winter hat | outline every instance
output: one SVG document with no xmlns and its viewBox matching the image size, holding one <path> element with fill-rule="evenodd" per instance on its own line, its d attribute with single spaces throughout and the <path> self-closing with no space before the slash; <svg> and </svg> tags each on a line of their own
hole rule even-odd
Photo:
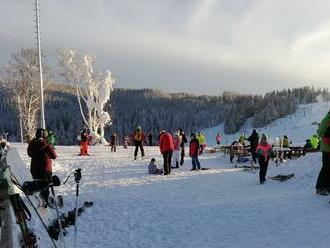
<svg viewBox="0 0 330 248">
<path fill-rule="evenodd" d="M 42 128 L 38 128 L 36 131 L 36 139 L 43 138 L 45 138 L 45 129 Z"/>
<path fill-rule="evenodd" d="M 263 143 L 267 143 L 268 139 L 267 135 L 263 134 L 262 134 L 260 142 Z"/>
</svg>

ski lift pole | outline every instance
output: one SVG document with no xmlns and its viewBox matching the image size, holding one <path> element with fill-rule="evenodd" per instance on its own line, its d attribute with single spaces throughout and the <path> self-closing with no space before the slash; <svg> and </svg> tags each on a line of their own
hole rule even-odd
<svg viewBox="0 0 330 248">
<path fill-rule="evenodd" d="M 76 184 L 76 193 L 75 210 L 75 225 L 74 242 L 74 248 L 76 248 L 77 229 L 78 205 L 79 188 L 79 184 L 82 176 L 81 173 L 81 169 L 79 168 L 74 171 L 74 175 Z"/>
<path fill-rule="evenodd" d="M 279 139 L 280 138 L 276 137 L 276 148 L 277 146 L 276 153 L 276 166 L 279 166 Z"/>
</svg>

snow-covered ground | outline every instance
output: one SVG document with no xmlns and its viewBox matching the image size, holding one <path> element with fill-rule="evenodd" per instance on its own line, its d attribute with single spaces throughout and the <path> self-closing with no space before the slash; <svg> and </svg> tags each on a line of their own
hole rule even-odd
<svg viewBox="0 0 330 248">
<path fill-rule="evenodd" d="M 317 123 L 319 123 L 328 111 L 330 107 L 328 102 L 324 102 L 320 103 L 316 103 L 303 105 L 300 105 L 298 109 L 295 113 L 284 118 L 279 119 L 267 126 L 262 128 L 258 128 L 257 130 L 259 134 L 264 133 L 268 135 L 272 141 L 276 141 L 276 137 L 280 137 L 284 135 L 288 135 L 289 139 L 296 144 L 304 144 L 306 139 L 310 138 L 314 134 L 315 134 L 318 127 Z M 215 145 L 216 141 L 215 140 L 216 135 L 220 132 L 222 136 L 224 144 L 229 144 L 238 139 L 240 135 L 244 135 L 247 137 L 251 134 L 253 129 L 251 124 L 251 120 L 247 120 L 245 124 L 240 131 L 234 134 L 230 135 L 224 135 L 224 127 L 223 123 L 215 127 L 210 128 L 202 130 L 206 136 L 208 145 Z"/>
<path fill-rule="evenodd" d="M 258 185 L 258 174 L 230 167 L 229 159 L 221 154 L 206 154 L 200 157 L 202 166 L 211 168 L 204 171 L 190 171 L 191 162 L 188 158 L 183 167 L 175 170 L 168 176 L 151 176 L 147 174 L 147 165 L 152 156 L 161 165 L 161 157 L 157 147 L 146 147 L 146 160 L 133 160 L 133 148 L 125 149 L 119 147 L 117 153 L 111 153 L 109 147 L 97 146 L 91 148 L 91 157 L 78 157 L 78 146 L 57 147 L 58 158 L 54 166 L 54 173 L 59 175 L 62 180 L 74 169 L 82 168 L 80 205 L 85 201 L 94 201 L 94 206 L 83 213 L 78 222 L 78 247 L 109 247 L 113 248 L 138 247 L 169 247 L 173 248 L 230 247 L 256 248 L 260 247 L 329 247 L 330 239 L 328 229 L 330 221 L 328 197 L 315 196 L 314 187 L 320 166 L 320 154 L 309 154 L 302 158 L 286 162 L 277 168 L 272 161 L 268 175 L 275 175 L 279 173 L 295 173 L 295 177 L 287 182 L 282 182 L 267 180 L 265 185 Z M 67 184 L 57 188 L 57 192 L 64 195 L 65 205 L 68 210 L 74 208 L 75 190 L 75 183 L 72 177 Z M 18 149 L 24 161 L 29 162 L 26 152 L 26 145 L 14 144 Z M 66 238 L 66 247 L 73 247 L 73 227 Z M 52 247 L 44 233 L 39 247 Z"/>
<path fill-rule="evenodd" d="M 162 165 L 162 158 L 157 147 L 146 147 L 146 159 L 133 161 L 133 148 L 126 149 L 119 147 L 117 153 L 111 153 L 109 147 L 95 146 L 90 149 L 91 157 L 78 157 L 79 146 L 58 147 L 56 150 L 59 156 L 54 165 L 54 172 L 63 180 L 75 169 L 82 168 L 81 194 L 79 199 L 80 205 L 85 201 L 94 201 L 94 207 L 87 209 L 78 220 L 78 247 L 109 247 L 113 248 L 144 247 L 198 248 L 205 247 L 242 247 L 246 248 L 271 247 L 329 247 L 330 239 L 328 228 L 330 221 L 328 197 L 316 196 L 314 187 L 321 164 L 321 153 L 308 154 L 304 157 L 286 162 L 277 167 L 271 161 L 268 176 L 295 173 L 294 179 L 284 182 L 268 180 L 265 185 L 258 185 L 258 174 L 231 167 L 228 158 L 219 153 L 201 155 L 201 165 L 211 169 L 203 171 L 190 171 L 191 161 L 188 157 L 182 168 L 173 170 L 170 176 L 152 176 L 147 174 L 147 166 L 151 158 L 155 157 L 158 165 Z M 296 143 L 302 143 L 316 131 L 317 127 L 314 122 L 319 122 L 329 109 L 327 103 L 303 105 L 295 114 L 279 120 L 257 131 L 267 133 L 272 138 L 286 134 Z M 56 192 L 64 196 L 65 210 L 73 210 L 75 202 L 75 183 L 72 175 L 68 183 L 57 188 Z M 32 224 L 40 238 L 40 247 L 53 247 L 37 220 L 33 220 Z M 251 128 L 248 121 L 241 131 L 234 135 L 224 137 L 224 142 L 228 143 L 237 138 L 240 133 L 250 134 Z M 26 164 L 28 170 L 30 161 L 26 153 L 27 144 L 13 144 L 18 150 Z M 66 247 L 73 247 L 74 229 L 70 227 L 68 235 L 65 239 Z M 205 130 L 209 141 L 213 140 L 220 127 Z M 19 171 L 15 167 L 17 173 L 23 176 L 29 171 Z"/>
</svg>

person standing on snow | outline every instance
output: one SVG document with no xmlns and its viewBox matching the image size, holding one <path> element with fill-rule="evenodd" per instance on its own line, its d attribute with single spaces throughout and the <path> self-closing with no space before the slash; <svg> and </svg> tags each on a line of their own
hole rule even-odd
<svg viewBox="0 0 330 248">
<path fill-rule="evenodd" d="M 322 167 L 319 173 L 316 184 L 316 194 L 326 195 L 329 193 L 330 189 L 330 111 L 329 111 L 321 122 L 317 131 L 318 135 L 320 139 L 320 150 L 322 153 Z"/>
<path fill-rule="evenodd" d="M 153 146 L 153 136 L 151 132 L 148 134 L 148 144 L 149 146 Z"/>
<path fill-rule="evenodd" d="M 216 136 L 216 144 L 219 145 L 221 144 L 221 140 L 222 138 L 220 133 L 219 132 Z"/>
<path fill-rule="evenodd" d="M 37 179 L 46 180 L 51 182 L 52 170 L 52 163 L 51 159 L 56 159 L 57 155 L 53 147 L 47 142 L 45 134 L 45 129 L 39 128 L 36 132 L 35 138 L 29 143 L 27 150 L 28 156 L 31 157 L 30 171 L 33 179 Z M 40 195 L 48 205 L 49 187 L 41 191 Z"/>
<path fill-rule="evenodd" d="M 200 147 L 199 142 L 194 133 L 192 133 L 189 147 L 189 156 L 191 157 L 192 161 L 192 166 L 193 166 L 191 170 L 197 170 L 201 169 L 201 166 L 199 161 L 198 158 Z"/>
<path fill-rule="evenodd" d="M 116 152 L 116 140 L 117 138 L 116 133 L 113 133 L 110 138 L 111 153 L 112 152 Z"/>
<path fill-rule="evenodd" d="M 159 147 L 164 160 L 164 175 L 167 175 L 171 173 L 171 164 L 174 147 L 173 142 L 172 136 L 168 133 L 167 134 L 164 130 L 162 131 L 161 132 L 159 138 Z"/>
<path fill-rule="evenodd" d="M 269 161 L 269 160 L 272 155 L 272 146 L 268 143 L 268 139 L 266 135 L 264 134 L 262 134 L 260 142 L 256 149 L 256 151 L 259 163 L 260 168 L 259 173 L 259 178 L 260 184 L 264 184 L 265 180 L 266 182 L 266 177 Z"/>
<path fill-rule="evenodd" d="M 253 132 L 252 133 L 247 139 L 250 143 L 252 159 L 252 169 L 253 167 L 253 166 L 256 162 L 257 155 L 256 153 L 256 149 L 258 145 L 259 141 L 259 136 L 256 130 L 257 129 L 253 129 Z"/>
<path fill-rule="evenodd" d="M 182 137 L 179 134 L 179 132 L 176 132 L 174 135 L 173 143 L 174 147 L 173 156 L 173 164 L 175 164 L 176 168 L 179 168 L 180 156 L 180 146 L 182 141 Z"/>
<path fill-rule="evenodd" d="M 80 145 L 80 152 L 79 156 L 89 156 L 88 149 L 88 147 L 90 140 L 89 130 L 86 128 L 85 128 L 81 131 L 80 136 L 80 140 L 81 138 Z"/>
<path fill-rule="evenodd" d="M 199 150 L 200 154 L 203 154 L 203 152 L 206 146 L 206 140 L 205 136 L 202 132 L 198 132 L 197 138 L 199 143 L 200 151 Z"/>
<path fill-rule="evenodd" d="M 133 138 L 135 147 L 134 156 L 134 160 L 138 159 L 137 158 L 138 149 L 140 148 L 142 159 L 143 159 L 145 155 L 144 153 L 143 142 L 145 138 L 144 134 L 140 126 L 138 126 L 135 130 L 133 134 Z"/>
<path fill-rule="evenodd" d="M 181 136 L 181 140 L 182 140 L 180 145 L 181 149 L 181 151 L 180 155 L 181 155 L 180 163 L 181 167 L 184 163 L 185 149 L 185 143 L 189 142 L 188 141 L 186 137 L 185 132 L 184 133 L 183 129 L 179 129 L 179 135 Z"/>
</svg>

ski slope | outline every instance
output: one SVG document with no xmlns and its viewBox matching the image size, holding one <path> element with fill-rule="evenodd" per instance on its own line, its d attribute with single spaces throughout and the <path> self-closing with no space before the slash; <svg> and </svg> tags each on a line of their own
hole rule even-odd
<svg viewBox="0 0 330 248">
<path fill-rule="evenodd" d="M 314 134 L 315 134 L 318 127 L 317 123 L 319 123 L 328 111 L 329 111 L 330 107 L 328 102 L 320 102 L 316 103 L 308 104 L 304 105 L 300 105 L 298 109 L 295 113 L 284 118 L 281 118 L 266 126 L 262 128 L 256 128 L 259 134 L 266 133 L 272 141 L 276 141 L 276 137 L 281 137 L 284 135 L 288 135 L 289 139 L 295 144 L 305 144 L 305 141 Z M 216 141 L 215 140 L 216 135 L 220 132 L 223 138 L 222 142 L 225 144 L 229 144 L 238 139 L 240 135 L 244 135 L 244 133 L 247 138 L 252 132 L 253 128 L 251 124 L 251 120 L 247 120 L 239 132 L 231 135 L 224 135 L 224 127 L 223 123 L 215 127 L 210 128 L 202 130 L 206 136 L 208 145 L 215 145 Z"/>
</svg>

